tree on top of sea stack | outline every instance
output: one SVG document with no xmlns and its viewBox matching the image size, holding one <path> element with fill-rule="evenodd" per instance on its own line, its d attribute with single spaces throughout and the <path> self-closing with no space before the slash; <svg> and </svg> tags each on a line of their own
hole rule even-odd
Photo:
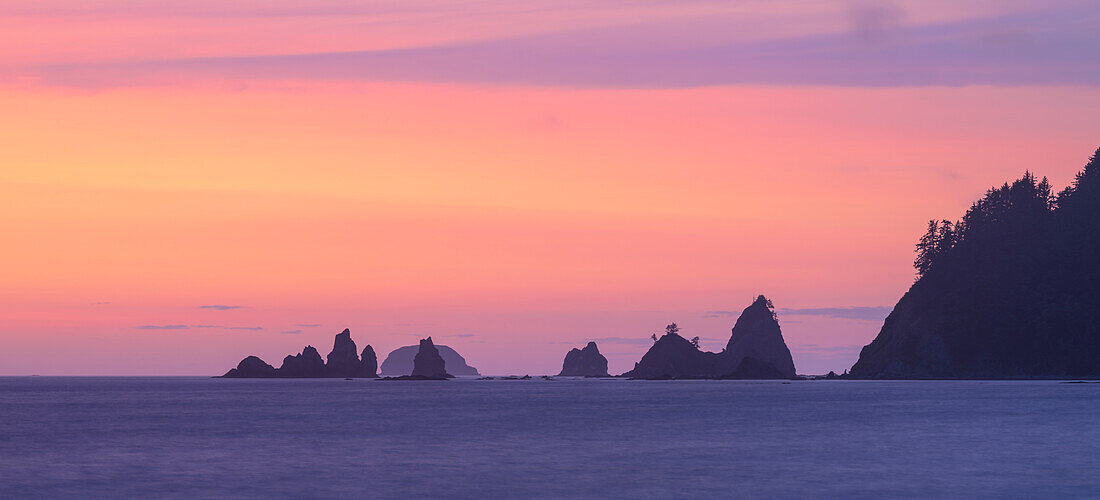
<svg viewBox="0 0 1100 500">
<path fill-rule="evenodd" d="M 700 350 L 699 337 L 684 339 L 679 333 L 679 327 L 674 323 L 667 326 L 665 332 L 635 365 L 634 369 L 622 374 L 627 377 L 648 379 L 703 378 L 796 378 L 793 361 L 781 333 L 772 302 L 761 294 L 742 314 L 737 320 L 729 343 L 722 353 L 713 353 Z"/>
<path fill-rule="evenodd" d="M 772 302 L 763 295 L 759 295 L 741 314 L 736 321 L 725 349 L 720 355 L 721 361 L 719 365 L 723 375 L 734 372 L 746 358 L 752 358 L 760 362 L 771 363 L 779 373 L 788 378 L 796 377 L 796 372 L 791 353 L 784 340 Z"/>
</svg>

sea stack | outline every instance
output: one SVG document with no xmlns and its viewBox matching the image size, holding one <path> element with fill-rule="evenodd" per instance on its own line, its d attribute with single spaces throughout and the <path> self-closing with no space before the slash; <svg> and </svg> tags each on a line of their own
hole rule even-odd
<svg viewBox="0 0 1100 500">
<path fill-rule="evenodd" d="M 362 352 L 360 363 L 360 377 L 377 378 L 378 367 L 377 356 L 371 345 L 367 345 Z"/>
<path fill-rule="evenodd" d="M 772 303 L 761 294 L 744 310 L 732 329 L 732 334 L 725 350 L 719 353 L 701 351 L 696 344 L 680 336 L 675 323 L 666 327 L 666 334 L 659 338 L 633 369 L 622 376 L 631 378 L 654 379 L 687 379 L 710 378 L 755 379 L 795 378 L 796 374 L 791 354 L 783 339 Z"/>
<path fill-rule="evenodd" d="M 625 377 L 646 379 L 715 378 L 716 374 L 715 366 L 716 354 L 699 350 L 692 342 L 680 336 L 674 324 L 666 328 L 666 334 L 659 338 L 632 370 L 624 374 Z"/>
<path fill-rule="evenodd" d="M 256 356 L 248 356 L 241 361 L 236 368 L 230 370 L 222 377 L 233 378 L 270 378 L 276 376 L 276 369 L 272 366 Z"/>
<path fill-rule="evenodd" d="M 745 357 L 733 371 L 724 373 L 720 378 L 731 379 L 752 379 L 756 380 L 767 379 L 791 379 L 792 377 L 781 372 L 773 363 L 761 360 L 751 357 Z"/>
<path fill-rule="evenodd" d="M 354 377 L 359 376 L 362 369 L 355 342 L 351 338 L 349 329 L 344 329 L 341 333 L 337 334 L 334 340 L 334 345 L 332 350 L 327 357 L 327 362 L 325 366 L 327 376 L 332 377 Z"/>
<path fill-rule="evenodd" d="M 381 374 L 390 377 L 395 377 L 411 375 L 414 367 L 414 357 L 419 351 L 419 345 L 411 345 L 397 348 L 389 353 L 379 367 Z M 454 349 L 448 346 L 440 344 L 434 344 L 445 363 L 447 373 L 456 376 L 479 376 L 480 374 L 476 368 L 468 364 L 465 358 Z"/>
<path fill-rule="evenodd" d="M 236 368 L 230 370 L 222 377 L 233 378 L 268 378 L 272 377 L 291 378 L 377 378 L 377 359 L 373 348 L 369 345 L 364 348 L 361 359 L 356 353 L 356 345 L 351 338 L 350 330 L 346 329 L 336 335 L 332 351 L 327 355 L 327 364 L 313 346 L 306 346 L 300 354 L 285 357 L 281 367 L 276 369 L 256 356 L 249 356 L 243 359 Z"/>
<path fill-rule="evenodd" d="M 300 378 L 317 378 L 326 376 L 326 371 L 324 362 L 319 353 L 314 347 L 307 345 L 300 354 L 285 357 L 282 365 L 277 372 L 277 377 Z"/>
<path fill-rule="evenodd" d="M 753 359 L 754 368 L 740 373 L 770 373 L 770 370 L 762 370 L 761 363 L 771 363 L 783 378 L 794 378 L 796 374 L 792 356 L 782 336 L 781 329 L 776 317 L 772 303 L 763 295 L 759 295 L 751 305 L 744 309 L 733 327 L 731 337 L 724 351 L 719 354 L 718 370 L 720 376 L 732 375 L 748 357 Z M 761 378 L 776 378 L 770 376 Z"/>
<path fill-rule="evenodd" d="M 582 349 L 572 348 L 565 357 L 562 369 L 558 376 L 609 377 L 607 370 L 608 363 L 606 358 L 599 351 L 595 342 L 590 342 Z"/>
<path fill-rule="evenodd" d="M 449 377 L 445 369 L 445 362 L 434 345 L 431 337 L 420 340 L 419 349 L 414 359 L 414 365 L 411 377 L 431 379 L 441 379 Z"/>
</svg>

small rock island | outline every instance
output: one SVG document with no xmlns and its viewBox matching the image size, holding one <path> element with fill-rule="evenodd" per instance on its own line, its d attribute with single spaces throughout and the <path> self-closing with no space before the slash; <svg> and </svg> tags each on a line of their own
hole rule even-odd
<svg viewBox="0 0 1100 500">
<path fill-rule="evenodd" d="M 361 355 L 357 354 L 356 344 L 351 338 L 350 329 L 346 329 L 336 335 L 332 351 L 327 355 L 327 364 L 313 346 L 306 346 L 300 354 L 285 356 L 281 366 L 277 369 L 256 356 L 248 356 L 241 361 L 236 368 L 230 370 L 221 377 L 228 378 L 377 378 L 377 357 L 372 347 L 368 345 L 364 348 Z"/>
<path fill-rule="evenodd" d="M 446 364 L 433 342 L 431 336 L 420 341 L 418 351 L 414 358 L 414 365 L 412 374 L 395 377 L 386 377 L 380 380 L 444 380 L 455 377 L 447 373 L 446 368 Z"/>
<path fill-rule="evenodd" d="M 599 351 L 596 342 L 590 342 L 582 349 L 573 348 L 567 354 L 564 360 L 562 369 L 558 376 L 609 377 L 607 369 L 608 365 L 608 361 Z"/>
<path fill-rule="evenodd" d="M 792 379 L 797 377 L 790 352 L 784 341 L 772 302 L 761 294 L 742 313 L 733 327 L 731 337 L 725 349 L 719 353 L 701 351 L 696 344 L 680 336 L 675 324 L 669 325 L 664 335 L 658 339 L 632 370 L 622 375 L 629 378 L 648 379 Z"/>
<path fill-rule="evenodd" d="M 414 367 L 414 358 L 420 349 L 420 345 L 411 345 L 398 348 L 390 352 L 381 364 L 379 368 L 382 375 L 393 377 L 412 374 Z M 457 376 L 481 376 L 475 367 L 468 365 L 466 359 L 454 349 L 448 346 L 440 344 L 433 344 L 445 362 L 447 373 Z"/>
</svg>

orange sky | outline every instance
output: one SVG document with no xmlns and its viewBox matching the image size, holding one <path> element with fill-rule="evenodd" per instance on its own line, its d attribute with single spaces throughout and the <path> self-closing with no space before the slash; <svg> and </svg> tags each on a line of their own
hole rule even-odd
<svg viewBox="0 0 1100 500">
<path fill-rule="evenodd" d="M 146 11 L 125 2 L 104 13 L 68 12 L 66 2 L 51 2 L 35 13 L 0 3 L 2 22 L 39 43 L 0 50 L 0 201 L 0 343 L 0 374 L 216 374 L 254 352 L 273 364 L 309 342 L 327 354 L 335 332 L 350 326 L 357 343 L 370 343 L 382 354 L 425 335 L 456 348 L 485 373 L 548 373 L 557 371 L 566 350 L 595 338 L 619 373 L 645 352 L 648 336 L 674 320 L 714 350 L 724 344 L 736 315 L 758 292 L 773 298 L 800 373 L 844 370 L 877 332 L 880 322 L 806 313 L 806 309 L 891 306 L 912 282 L 912 247 L 928 218 L 957 218 L 985 189 L 1031 169 L 1063 187 L 1098 144 L 1095 123 L 1100 93 L 1088 82 L 929 84 L 744 83 L 717 81 L 708 85 L 481 81 L 486 75 L 428 75 L 402 81 L 310 76 L 286 61 L 287 73 L 260 78 L 190 65 L 134 81 L 118 81 L 104 61 L 393 48 L 615 24 L 617 14 L 580 4 L 548 16 L 469 10 L 456 21 L 437 21 L 431 8 L 363 20 L 360 13 L 263 16 Z M 843 29 L 845 21 L 809 23 L 805 12 L 771 9 L 761 19 L 791 18 L 786 31 L 823 33 Z M 899 2 L 904 23 L 927 23 L 976 15 L 947 9 L 921 11 Z M 81 70 L 110 80 L 53 81 L 42 65 L 94 64 Z M 154 33 L 142 19 L 177 30 L 175 38 Z M 700 13 L 687 7 L 678 14 L 692 20 Z M 660 14 L 640 9 L 637 20 Z"/>
</svg>

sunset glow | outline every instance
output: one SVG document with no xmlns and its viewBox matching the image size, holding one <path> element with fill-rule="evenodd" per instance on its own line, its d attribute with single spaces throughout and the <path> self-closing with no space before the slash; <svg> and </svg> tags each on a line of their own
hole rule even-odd
<svg viewBox="0 0 1100 500">
<path fill-rule="evenodd" d="M 886 313 L 913 281 L 913 245 L 930 218 L 956 218 L 988 188 L 1030 170 L 1064 187 L 1096 148 L 1100 76 L 1096 4 L 1070 1 L 1043 10 L 1021 3 L 896 2 L 887 6 L 822 2 L 796 9 L 774 2 L 642 2 L 624 7 L 594 2 L 444 3 L 367 3 L 280 1 L 239 7 L 222 2 L 54 1 L 0 2 L 0 257 L 0 374 L 220 374 L 250 353 L 274 363 L 308 343 L 327 353 L 334 335 L 346 327 L 381 355 L 429 335 L 457 349 L 483 373 L 557 372 L 565 351 L 596 339 L 615 373 L 626 371 L 651 344 L 649 336 L 674 321 L 711 351 L 723 348 L 737 314 L 761 292 L 773 300 L 800 374 L 845 370 L 877 332 Z M 819 49 L 796 76 L 790 64 Z"/>
</svg>

